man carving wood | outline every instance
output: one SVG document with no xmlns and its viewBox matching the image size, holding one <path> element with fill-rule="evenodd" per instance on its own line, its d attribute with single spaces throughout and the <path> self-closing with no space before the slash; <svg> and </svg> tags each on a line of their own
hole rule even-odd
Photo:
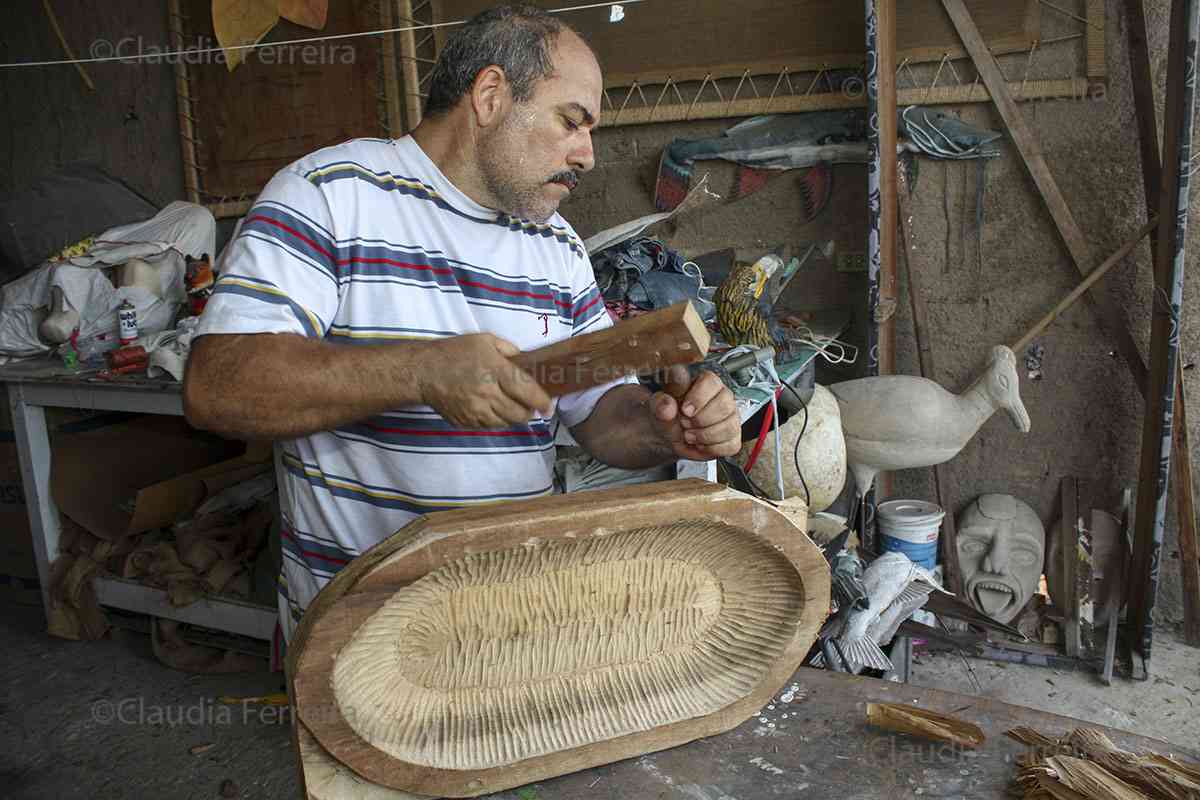
<svg viewBox="0 0 1200 800">
<path fill-rule="evenodd" d="M 360 139 L 318 151 L 280 171 L 270 182 L 244 220 L 200 325 L 185 381 L 185 410 L 191 424 L 227 435 L 280 440 L 284 557 L 279 604 L 286 635 L 322 585 L 351 559 L 422 513 L 551 493 L 555 425 L 561 420 L 589 453 L 607 464 L 632 470 L 682 459 L 705 460 L 739 451 L 740 430 L 733 396 L 712 373 L 700 373 L 680 401 L 621 380 L 554 400 L 509 361 L 514 354 L 611 325 L 580 239 L 555 210 L 594 163 L 591 135 L 600 114 L 602 75 L 589 45 L 556 17 L 531 7 L 505 7 L 481 13 L 450 38 L 432 75 L 426 117 L 410 135 L 396 140 Z"/>
</svg>

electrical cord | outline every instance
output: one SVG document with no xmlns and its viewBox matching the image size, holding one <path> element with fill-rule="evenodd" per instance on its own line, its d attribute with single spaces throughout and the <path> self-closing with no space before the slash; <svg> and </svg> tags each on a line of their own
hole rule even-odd
<svg viewBox="0 0 1200 800">
<path fill-rule="evenodd" d="M 808 326 L 802 325 L 791 328 L 799 335 L 787 337 L 790 343 L 812 347 L 829 365 L 852 364 L 857 360 L 858 348 L 851 344 L 842 341 L 834 337 L 820 336 Z"/>
<path fill-rule="evenodd" d="M 801 405 L 804 415 L 801 429 L 794 446 L 793 453 L 793 460 L 796 471 L 805 492 L 806 506 L 811 507 L 811 494 L 803 475 L 798 458 L 798 451 L 800 443 L 807 428 L 809 417 L 808 406 L 798 392 L 787 381 L 783 381 L 781 385 L 787 388 Z"/>
<path fill-rule="evenodd" d="M 717 460 L 723 465 L 732 473 L 738 476 L 747 483 L 758 498 L 763 500 L 774 507 L 777 506 L 777 502 L 763 491 L 761 487 L 750 477 L 749 473 L 729 457 L 723 457 Z"/>
</svg>

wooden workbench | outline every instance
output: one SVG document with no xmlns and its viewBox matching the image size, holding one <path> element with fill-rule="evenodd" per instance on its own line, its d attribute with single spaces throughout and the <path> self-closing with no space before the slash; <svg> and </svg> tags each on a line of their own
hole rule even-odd
<svg viewBox="0 0 1200 800">
<path fill-rule="evenodd" d="M 777 701 L 734 731 L 675 748 L 494 795 L 499 800 L 758 800 L 765 798 L 829 798 L 833 800 L 900 800 L 906 798 L 1002 798 L 1016 771 L 1014 760 L 1024 747 L 1003 736 L 1004 731 L 1021 724 L 1053 736 L 1087 724 L 1075 719 L 983 698 L 801 667 L 790 683 L 801 687 L 790 704 Z M 978 751 L 960 751 L 951 746 L 870 728 L 865 723 L 865 706 L 868 701 L 911 703 L 977 723 L 989 738 Z M 1118 745 L 1136 751 L 1149 750 L 1197 761 L 1197 751 L 1090 724 L 1110 736 Z"/>
<path fill-rule="evenodd" d="M 57 359 L 41 358 L 0 366 L 0 381 L 7 389 L 43 603 L 49 618 L 50 565 L 58 558 L 61 529 L 58 509 L 50 488 L 51 452 L 45 409 L 51 407 L 183 416 L 182 385 L 170 378 L 158 379 L 130 376 L 109 380 L 100 379 L 98 369 L 68 370 Z M 172 606 L 165 591 L 133 581 L 112 577 L 95 578 L 96 595 L 102 605 L 189 623 L 259 639 L 271 640 L 275 632 L 278 608 L 222 596 L 206 597 L 185 607 Z"/>
</svg>

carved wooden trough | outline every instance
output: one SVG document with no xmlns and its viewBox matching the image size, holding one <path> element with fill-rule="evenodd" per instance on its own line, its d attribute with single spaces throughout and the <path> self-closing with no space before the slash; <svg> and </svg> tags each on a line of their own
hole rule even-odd
<svg viewBox="0 0 1200 800">
<path fill-rule="evenodd" d="M 304 770 L 310 778 L 346 768 L 385 796 L 476 796 L 662 749 L 731 729 L 755 713 L 790 677 L 812 644 L 829 607 L 829 573 L 820 551 L 801 530 L 771 506 L 724 487 L 699 481 L 675 481 L 426 515 L 354 561 L 316 597 L 292 643 L 288 665 Z"/>
</svg>

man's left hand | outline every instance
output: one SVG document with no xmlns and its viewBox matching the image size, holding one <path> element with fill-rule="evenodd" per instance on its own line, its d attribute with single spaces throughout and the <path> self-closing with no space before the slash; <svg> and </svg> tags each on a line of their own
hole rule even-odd
<svg viewBox="0 0 1200 800">
<path fill-rule="evenodd" d="M 741 448 L 741 426 L 733 394 L 713 372 L 703 371 L 690 385 L 682 399 L 678 400 L 662 390 L 650 398 L 651 412 L 661 434 L 679 459 L 703 461 L 736 454 Z M 672 380 L 687 383 L 685 367 L 672 367 Z"/>
</svg>

